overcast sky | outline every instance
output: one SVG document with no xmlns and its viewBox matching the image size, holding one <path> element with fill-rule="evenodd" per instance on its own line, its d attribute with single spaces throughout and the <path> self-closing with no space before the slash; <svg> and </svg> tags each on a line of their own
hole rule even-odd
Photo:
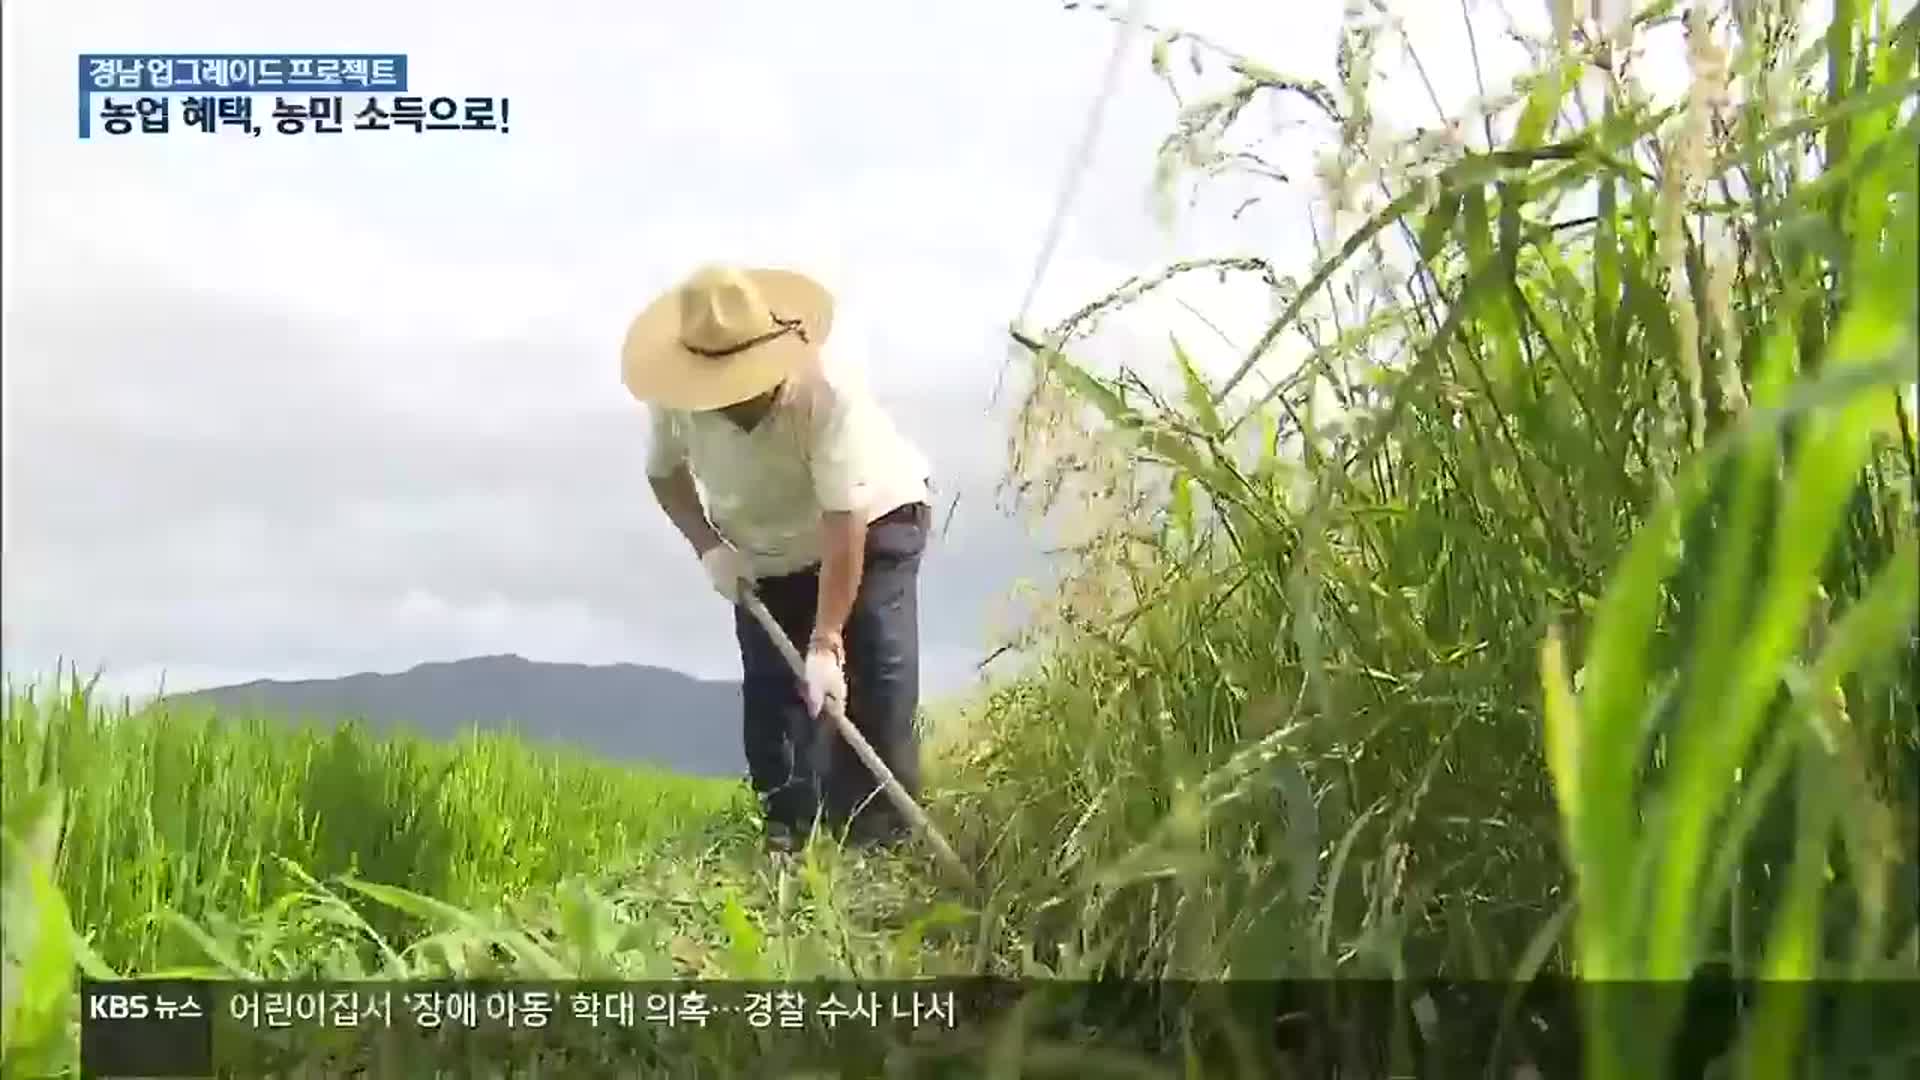
<svg viewBox="0 0 1920 1080">
<path fill-rule="evenodd" d="M 935 692 L 959 688 L 984 652 L 995 606 L 1017 577 L 1039 571 L 1039 541 L 993 506 L 1006 435 L 988 402 L 1067 167 L 1115 42 L 1111 22 L 1046 0 L 635 3 L 337 2 L 317 8 L 252 2 L 43 0 L 6 4 L 5 649 L 9 672 L 43 672 L 64 656 L 134 692 L 254 679 L 400 670 L 422 661 L 510 651 L 541 660 L 655 663 L 710 677 L 738 677 L 728 616 L 649 494 L 641 470 L 647 419 L 619 384 L 617 348 L 632 313 L 701 261 L 724 260 L 800 267 L 833 286 L 843 307 L 830 347 L 859 355 L 884 403 L 935 463 L 944 498 L 960 500 L 923 572 L 926 680 Z M 349 132 L 335 137 L 75 136 L 75 58 L 81 52 L 271 52 L 406 52 L 414 93 L 511 96 L 510 133 Z M 1175 115 L 1140 36 L 1127 55 L 1092 167 L 1033 314 L 1044 322 L 1175 255 L 1259 253 L 1295 269 L 1307 262 L 1304 198 L 1278 190 L 1235 225 L 1218 198 L 1168 232 L 1148 213 L 1154 149 Z M 1281 70 L 1331 80 L 1340 0 L 1146 4 L 1149 18 L 1211 35 Z M 1432 77 L 1451 103 L 1473 91 L 1456 3 L 1405 4 Z M 1162 303 L 1121 324 L 1114 348 L 1154 351 L 1172 328 L 1212 367 L 1231 353 L 1185 313 Z M 1208 315 L 1243 347 L 1269 308 L 1244 292 L 1208 296 Z M 1481 57 L 1496 77 L 1516 69 L 1518 52 L 1486 34 Z M 1401 86 L 1388 109 L 1427 111 L 1416 83 Z"/>
</svg>

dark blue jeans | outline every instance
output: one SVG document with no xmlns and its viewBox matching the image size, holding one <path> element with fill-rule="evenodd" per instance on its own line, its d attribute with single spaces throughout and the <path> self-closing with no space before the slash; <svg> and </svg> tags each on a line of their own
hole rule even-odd
<svg viewBox="0 0 1920 1080">
<path fill-rule="evenodd" d="M 743 664 L 744 746 L 750 778 L 768 823 L 805 834 L 818 816 L 835 829 L 846 825 L 855 841 L 897 839 L 908 827 L 864 762 L 824 717 L 813 719 L 807 713 L 799 679 L 752 616 L 738 608 L 735 625 Z M 847 716 L 911 795 L 919 795 L 919 749 L 914 724 L 919 695 L 917 574 L 930 529 L 930 507 L 920 503 L 906 505 L 873 522 L 867 530 L 862 578 L 845 632 Z M 797 573 L 758 581 L 755 588 L 771 615 L 803 654 L 811 633 L 818 599 L 818 566 Z"/>
</svg>

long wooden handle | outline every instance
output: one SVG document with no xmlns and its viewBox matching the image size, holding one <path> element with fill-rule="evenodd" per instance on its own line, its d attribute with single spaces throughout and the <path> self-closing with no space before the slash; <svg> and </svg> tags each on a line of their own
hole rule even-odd
<svg viewBox="0 0 1920 1080">
<path fill-rule="evenodd" d="M 830 698 L 823 704 L 823 709 L 838 731 L 877 778 L 893 803 L 929 842 L 946 868 L 960 880 L 971 884 L 971 875 L 938 828 L 901 784 L 863 735 L 847 718 L 840 703 Z M 758 597 L 749 591 L 742 594 L 741 603 L 760 624 L 786 660 L 796 679 L 805 682 L 805 663 L 800 653 Z"/>
</svg>

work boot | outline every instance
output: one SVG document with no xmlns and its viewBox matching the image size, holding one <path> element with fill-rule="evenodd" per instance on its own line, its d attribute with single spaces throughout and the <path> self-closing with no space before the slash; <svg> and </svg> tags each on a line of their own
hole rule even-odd
<svg viewBox="0 0 1920 1080">
<path fill-rule="evenodd" d="M 768 854 L 791 854 L 804 846 L 806 837 L 800 831 L 785 823 L 769 822 L 766 826 L 765 847 Z"/>
</svg>

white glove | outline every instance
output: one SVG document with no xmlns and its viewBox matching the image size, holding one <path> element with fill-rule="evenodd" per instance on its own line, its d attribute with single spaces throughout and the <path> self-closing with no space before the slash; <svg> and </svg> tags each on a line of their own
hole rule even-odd
<svg viewBox="0 0 1920 1080">
<path fill-rule="evenodd" d="M 730 603 L 737 604 L 753 579 L 750 569 L 739 551 L 724 542 L 711 548 L 699 558 L 710 579 L 713 588 Z"/>
<path fill-rule="evenodd" d="M 819 716 L 826 701 L 830 699 L 844 706 L 847 690 L 841 662 L 833 652 L 825 648 L 815 647 L 807 654 L 804 667 L 806 704 L 810 715 Z"/>
</svg>

